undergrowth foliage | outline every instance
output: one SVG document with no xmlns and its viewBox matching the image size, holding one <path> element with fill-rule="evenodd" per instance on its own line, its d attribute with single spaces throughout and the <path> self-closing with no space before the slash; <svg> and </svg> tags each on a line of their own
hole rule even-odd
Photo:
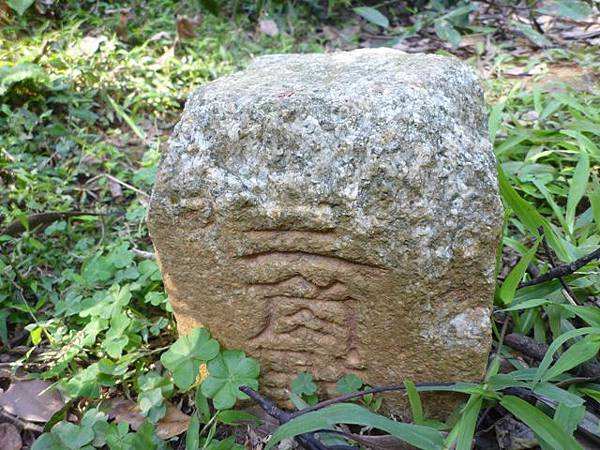
<svg viewBox="0 0 600 450">
<path fill-rule="evenodd" d="M 65 407 L 54 415 L 34 444 L 33 449 L 156 449 L 173 447 L 156 434 L 176 404 L 191 417 L 182 447 L 226 450 L 242 447 L 227 427 L 255 423 L 256 417 L 233 408 L 248 397 L 239 387 L 257 390 L 260 369 L 258 361 L 235 349 L 225 349 L 202 327 L 176 339 L 175 325 L 143 220 L 160 152 L 188 94 L 200 84 L 244 66 L 257 53 L 322 50 L 313 20 L 297 2 L 273 2 L 253 9 L 241 2 L 250 15 L 227 10 L 231 20 L 205 13 L 212 2 L 193 3 L 151 0 L 125 20 L 110 2 L 72 2 L 53 19 L 34 14 L 34 2 L 7 2 L 16 13 L 1 29 L 0 50 L 0 223 L 0 336 L 7 364 L 15 375 L 48 380 L 66 399 Z M 506 210 L 493 320 L 495 345 L 483 383 L 420 385 L 401 379 L 393 390 L 402 391 L 410 404 L 413 423 L 401 423 L 379 414 L 383 396 L 354 374 L 345 375 L 336 385 L 341 402 L 322 406 L 317 383 L 309 373 L 300 373 L 290 386 L 290 399 L 298 411 L 274 431 L 267 448 L 289 437 L 316 436 L 326 445 L 349 445 L 362 437 L 355 433 L 340 434 L 337 424 L 377 428 L 421 449 L 470 448 L 483 423 L 508 414 L 530 427 L 543 449 L 580 449 L 579 434 L 599 440 L 600 371 L 596 357 L 600 348 L 599 274 L 596 259 L 538 284 L 536 279 L 565 264 L 580 260 L 600 247 L 600 101 L 597 86 L 574 87 L 539 80 L 529 83 L 493 76 L 486 81 L 490 135 L 498 162 L 499 187 Z M 473 63 L 491 65 L 489 73 L 500 74 L 508 67 L 551 69 L 551 65 L 576 62 L 593 73 L 600 65 L 594 52 L 550 47 L 540 56 L 526 58 L 501 52 L 485 62 L 477 51 Z M 436 8 L 424 9 L 415 24 L 459 45 L 455 32 L 494 32 L 474 29 L 463 17 L 469 6 L 462 2 L 432 2 Z M 421 392 L 461 392 L 466 400 L 445 424 L 428 417 Z M 371 5 L 354 4 L 345 19 L 386 31 L 396 18 L 391 8 L 373 11 Z M 270 36 L 254 33 L 250 19 L 272 12 L 295 24 L 296 29 Z M 133 398 L 143 419 L 135 427 L 113 420 L 108 400 L 122 397 Z M 179 40 L 173 18 L 179 14 L 203 14 L 195 39 Z M 549 347 L 537 361 L 516 355 L 510 333 Z M 349 6 L 351 2 L 331 2 L 319 12 L 325 17 Z M 565 2 L 556 2 L 562 15 L 583 14 L 588 9 L 565 10 Z M 538 36 L 522 31 L 530 41 Z M 385 35 L 397 40 L 396 30 Z"/>
</svg>

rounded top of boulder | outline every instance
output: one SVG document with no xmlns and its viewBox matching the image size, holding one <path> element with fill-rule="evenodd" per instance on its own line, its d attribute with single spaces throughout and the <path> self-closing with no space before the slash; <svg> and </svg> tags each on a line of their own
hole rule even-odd
<svg viewBox="0 0 600 450">
<path fill-rule="evenodd" d="M 397 95 L 399 90 L 407 92 L 414 90 L 443 92 L 447 95 L 468 98 L 478 102 L 481 92 L 477 75 L 468 65 L 454 57 L 420 54 L 408 54 L 398 50 L 382 48 L 320 54 L 281 54 L 261 56 L 252 62 L 246 70 L 217 80 L 199 89 L 195 95 L 203 96 L 207 99 L 214 98 L 235 98 L 237 102 L 245 100 L 254 101 L 257 94 L 264 98 L 271 97 L 278 99 L 289 97 L 319 97 L 342 96 L 355 99 L 359 98 Z"/>
<path fill-rule="evenodd" d="M 422 240 L 432 241 L 460 230 L 477 233 L 483 223 L 495 227 L 501 220 L 493 153 L 487 137 L 485 111 L 480 83 L 474 71 L 457 58 L 407 53 L 389 49 L 365 49 L 331 54 L 275 55 L 258 58 L 248 69 L 203 85 L 191 96 L 161 161 L 149 213 L 150 224 L 161 217 L 177 220 L 187 216 L 186 210 L 203 211 L 203 223 L 251 224 L 257 229 L 269 228 L 344 229 L 381 236 L 404 233 L 404 226 L 421 230 Z M 434 217 L 444 218 L 438 224 Z"/>
</svg>

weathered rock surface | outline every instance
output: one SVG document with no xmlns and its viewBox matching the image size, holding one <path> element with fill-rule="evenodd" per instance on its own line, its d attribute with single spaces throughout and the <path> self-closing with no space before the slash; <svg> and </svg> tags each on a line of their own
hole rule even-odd
<svg viewBox="0 0 600 450">
<path fill-rule="evenodd" d="M 262 390 L 283 401 L 291 379 L 301 371 L 311 372 L 329 394 L 333 392 L 337 378 L 352 371 L 372 385 L 398 383 L 408 378 L 416 382 L 440 382 L 481 378 L 490 348 L 490 323 L 495 257 L 502 221 L 493 154 L 488 140 L 481 87 L 475 73 L 457 59 L 430 55 L 407 55 L 395 50 L 379 49 L 320 55 L 279 55 L 260 58 L 248 70 L 208 83 L 192 95 L 163 155 L 147 221 L 181 333 L 202 324 L 226 347 L 243 349 L 262 360 Z"/>
</svg>

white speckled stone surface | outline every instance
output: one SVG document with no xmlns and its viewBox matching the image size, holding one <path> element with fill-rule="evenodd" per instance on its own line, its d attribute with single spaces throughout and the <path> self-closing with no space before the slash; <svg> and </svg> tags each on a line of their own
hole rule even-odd
<svg viewBox="0 0 600 450">
<path fill-rule="evenodd" d="M 262 360 L 262 389 L 280 401 L 286 398 L 285 388 L 298 372 L 312 372 L 325 393 L 332 393 L 337 378 L 352 371 L 371 384 L 395 384 L 409 378 L 417 383 L 480 379 L 484 371 L 490 346 L 490 316 L 494 284 L 495 254 L 501 230 L 502 209 L 497 189 L 494 155 L 488 141 L 482 91 L 475 73 L 458 59 L 429 55 L 408 55 L 388 48 L 331 54 L 279 55 L 260 58 L 246 70 L 207 84 L 192 95 L 162 158 L 147 220 L 181 333 L 202 323 L 226 347 L 243 349 Z M 429 401 L 431 412 L 444 412 L 451 400 Z M 402 413 L 401 402 L 390 400 L 387 408 Z"/>
</svg>

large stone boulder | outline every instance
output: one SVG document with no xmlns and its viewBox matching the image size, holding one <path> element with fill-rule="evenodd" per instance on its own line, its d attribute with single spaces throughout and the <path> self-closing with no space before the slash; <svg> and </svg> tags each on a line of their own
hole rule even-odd
<svg viewBox="0 0 600 450">
<path fill-rule="evenodd" d="M 204 85 L 191 96 L 160 163 L 147 221 L 181 334 L 202 324 L 226 347 L 242 349 L 262 361 L 261 389 L 278 400 L 284 400 L 291 380 L 300 372 L 311 372 L 328 395 L 342 375 L 353 372 L 372 385 L 399 383 L 406 379 L 418 382 L 442 382 L 481 379 L 490 349 L 490 319 L 494 286 L 495 255 L 501 231 L 502 215 L 491 145 L 488 141 L 482 91 L 475 72 L 455 58 L 430 55 L 409 55 L 386 48 L 329 54 L 277 55 L 260 58 L 246 70 Z M 435 412 L 443 402 L 429 402 Z"/>
</svg>

